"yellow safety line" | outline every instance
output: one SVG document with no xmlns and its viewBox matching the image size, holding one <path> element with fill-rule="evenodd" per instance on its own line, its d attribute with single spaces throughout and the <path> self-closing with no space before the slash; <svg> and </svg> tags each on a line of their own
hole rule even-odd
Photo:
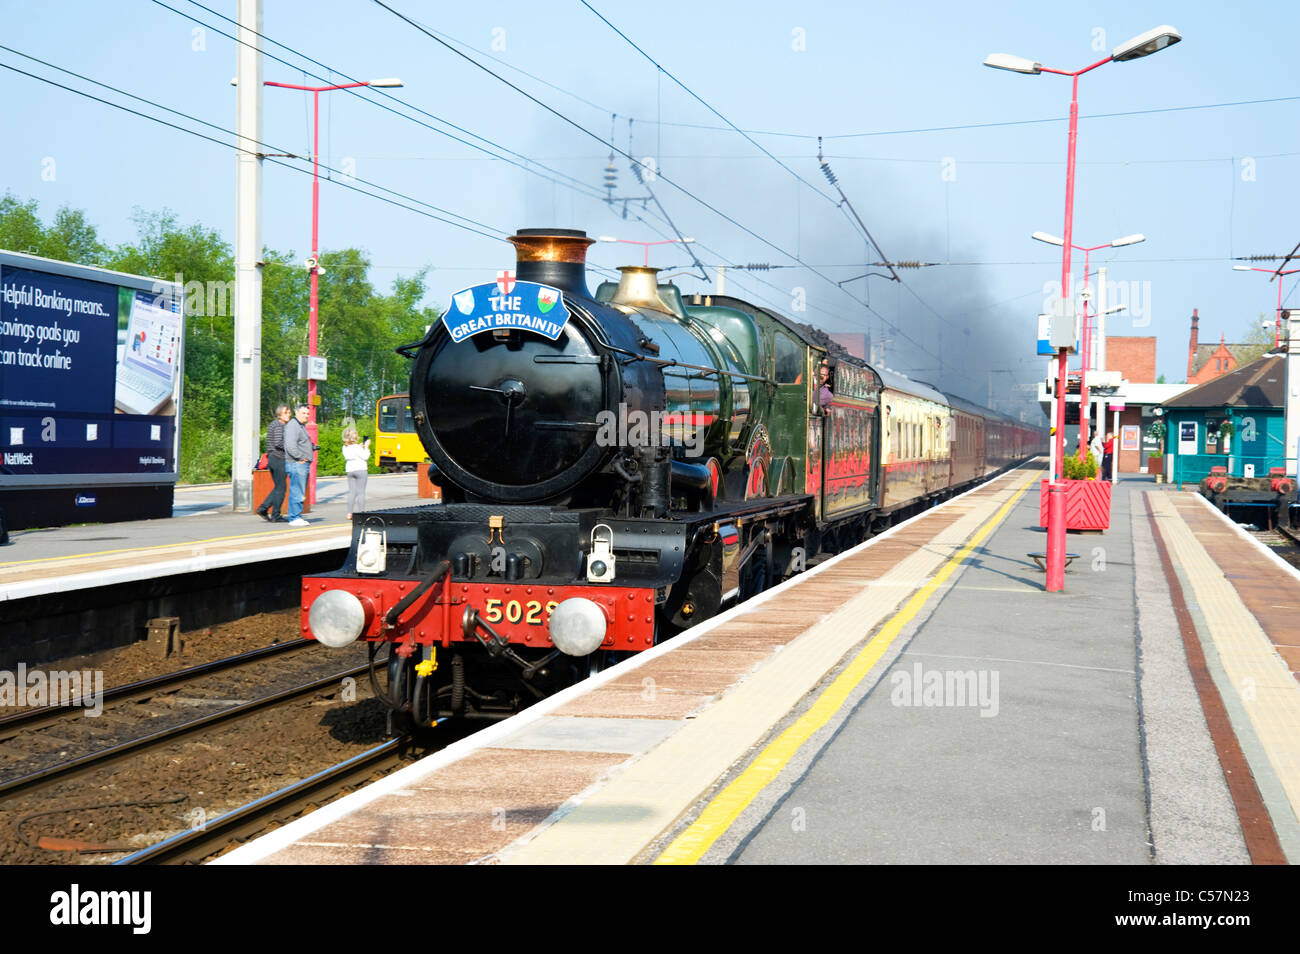
<svg viewBox="0 0 1300 954">
<path fill-rule="evenodd" d="M 1002 520 L 1039 475 L 1035 472 L 1014 494 L 939 571 L 936 575 L 910 598 L 901 610 L 884 625 L 853 661 L 802 716 L 764 749 L 762 753 L 706 807 L 698 819 L 684 831 L 655 859 L 654 864 L 695 864 L 725 832 L 766 786 L 772 782 L 813 734 L 827 724 L 932 594 Z"/>
<path fill-rule="evenodd" d="M 288 531 L 288 527 L 278 531 L 265 531 L 254 533 L 167 544 L 74 554 L 56 557 L 50 557 L 0 563 L 0 568 L 36 563 L 44 563 L 72 559 L 155 550 L 160 551 L 191 548 L 205 544 L 260 538 L 269 538 L 274 535 L 280 535 Z M 311 527 L 314 530 L 329 529 L 351 525 L 345 522 Z"/>
</svg>

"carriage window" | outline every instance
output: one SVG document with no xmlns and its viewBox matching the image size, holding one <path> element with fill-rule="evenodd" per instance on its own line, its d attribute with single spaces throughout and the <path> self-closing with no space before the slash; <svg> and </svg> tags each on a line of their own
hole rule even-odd
<svg viewBox="0 0 1300 954">
<path fill-rule="evenodd" d="M 775 337 L 775 359 L 776 365 L 775 372 L 777 383 L 782 384 L 796 384 L 800 382 L 802 376 L 804 359 L 803 349 L 799 348 L 790 338 L 783 334 L 778 332 Z"/>
</svg>

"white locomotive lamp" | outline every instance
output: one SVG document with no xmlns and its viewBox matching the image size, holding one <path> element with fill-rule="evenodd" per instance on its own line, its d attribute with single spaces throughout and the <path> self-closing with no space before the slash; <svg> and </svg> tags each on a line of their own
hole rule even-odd
<svg viewBox="0 0 1300 954">
<path fill-rule="evenodd" d="M 357 569 L 358 573 L 375 574 L 384 573 L 386 566 L 386 535 L 383 531 L 371 528 L 367 528 L 362 531 L 358 545 L 357 558 Z"/>
<path fill-rule="evenodd" d="M 614 581 L 616 564 L 613 549 L 613 530 L 605 524 L 598 524 L 591 532 L 591 551 L 587 557 L 587 577 L 589 582 L 607 583 Z"/>
</svg>

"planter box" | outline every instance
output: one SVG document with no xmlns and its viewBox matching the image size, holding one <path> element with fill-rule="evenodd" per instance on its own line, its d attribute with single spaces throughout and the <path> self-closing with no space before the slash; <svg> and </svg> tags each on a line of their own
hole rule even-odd
<svg viewBox="0 0 1300 954">
<path fill-rule="evenodd" d="M 1155 475 L 1163 474 L 1163 455 L 1150 455 L 1148 458 L 1148 474 Z"/>
<path fill-rule="evenodd" d="M 1094 480 L 1063 480 L 1066 487 L 1065 502 L 1066 524 L 1067 530 L 1084 530 L 1099 531 L 1108 529 L 1112 485 L 1110 481 Z M 1046 527 L 1048 514 L 1048 479 L 1040 480 L 1040 526 Z"/>
<path fill-rule="evenodd" d="M 273 487 L 271 472 L 267 470 L 253 470 L 253 507 L 257 508 L 271 491 Z M 287 514 L 289 506 L 287 481 L 285 495 L 280 508 L 281 516 Z M 304 497 L 303 508 L 303 513 L 309 513 L 311 509 L 310 502 Z"/>
<path fill-rule="evenodd" d="M 428 461 L 417 465 L 417 497 L 433 499 L 441 502 L 442 496 L 442 491 L 441 487 L 433 484 L 428 478 Z"/>
</svg>

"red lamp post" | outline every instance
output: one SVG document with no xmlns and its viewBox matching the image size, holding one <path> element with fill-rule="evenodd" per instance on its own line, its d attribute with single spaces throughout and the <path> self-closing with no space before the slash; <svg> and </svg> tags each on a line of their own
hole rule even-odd
<svg viewBox="0 0 1300 954">
<path fill-rule="evenodd" d="M 1262 268 L 1238 265 L 1234 265 L 1233 270 L 1266 272 L 1278 278 L 1275 337 L 1275 350 L 1281 346 L 1282 295 L 1282 287 L 1281 276 L 1300 273 L 1300 269 L 1283 270 Z"/>
<path fill-rule="evenodd" d="M 1121 62 L 1147 56 L 1181 40 L 1181 35 L 1173 27 L 1161 26 L 1140 35 L 1115 48 L 1109 56 L 1079 70 L 1069 71 L 1047 68 L 1038 62 L 1007 54 L 993 54 L 984 61 L 986 66 L 1034 75 L 1045 72 L 1072 77 L 1072 93 L 1069 120 L 1061 291 L 1064 300 L 1068 286 L 1071 262 L 1075 168 L 1078 112 L 1077 89 L 1079 76 L 1112 61 Z M 1048 544 L 1046 566 L 1046 591 L 1059 592 L 1064 590 L 1065 546 L 1066 531 L 1063 505 L 1064 485 L 1060 483 L 1064 456 L 1064 402 L 1067 376 L 1067 348 L 1059 348 L 1058 355 L 1056 433 L 1056 471 L 1049 486 Z"/>
<path fill-rule="evenodd" d="M 318 340 L 318 275 L 321 270 L 319 264 L 319 96 L 322 92 L 363 87 L 397 88 L 403 85 L 400 80 L 390 78 L 315 87 L 311 86 L 265 81 L 264 85 L 313 93 L 312 199 L 311 253 L 308 263 L 310 273 L 308 357 L 316 357 Z M 317 410 L 318 402 L 316 380 L 308 378 L 309 421 L 307 425 L 308 434 L 314 445 L 318 443 Z M 310 467 L 306 499 L 313 506 L 316 502 L 317 463 L 314 455 Z"/>
</svg>

